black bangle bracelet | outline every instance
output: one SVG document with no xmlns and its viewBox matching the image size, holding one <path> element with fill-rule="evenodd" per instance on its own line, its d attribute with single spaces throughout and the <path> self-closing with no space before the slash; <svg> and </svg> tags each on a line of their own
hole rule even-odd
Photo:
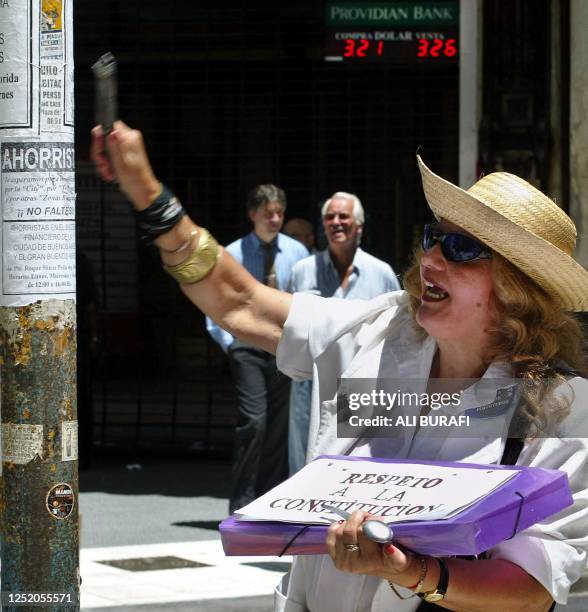
<svg viewBox="0 0 588 612">
<path fill-rule="evenodd" d="M 171 230 L 181 219 L 186 213 L 186 212 L 179 200 L 165 185 L 162 185 L 162 190 L 160 194 L 150 205 L 147 209 L 135 212 L 139 233 L 140 239 L 148 243 L 152 243 L 155 239 Z"/>
</svg>

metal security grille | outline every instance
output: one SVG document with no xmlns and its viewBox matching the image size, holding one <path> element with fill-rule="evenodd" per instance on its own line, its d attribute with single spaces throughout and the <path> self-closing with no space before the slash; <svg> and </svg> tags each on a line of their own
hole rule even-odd
<svg viewBox="0 0 588 612">
<path fill-rule="evenodd" d="M 552 140 L 550 121 L 550 80 L 553 69 L 551 53 L 552 15 L 554 4 L 546 0 L 536 0 L 531 3 L 521 0 L 504 3 L 497 0 L 488 0 L 484 5 L 484 24 L 483 115 L 481 131 L 481 170 L 488 172 L 499 170 L 509 171 L 524 177 L 543 189 L 548 189 L 549 170 Z M 565 60 L 565 37 L 562 38 L 561 58 Z M 561 130 L 564 135 L 569 129 L 562 121 Z M 562 2 L 560 8 L 563 20 L 564 7 L 569 3 Z M 562 108 L 566 105 L 562 98 Z"/>
<path fill-rule="evenodd" d="M 121 117 L 143 131 L 157 175 L 174 189 L 196 221 L 213 229 L 220 242 L 228 243 L 249 230 L 244 211 L 245 192 L 260 182 L 273 182 L 284 188 L 288 197 L 288 216 L 304 216 L 318 225 L 318 207 L 334 190 L 357 192 L 367 211 L 364 247 L 401 271 L 406 266 L 416 232 L 427 216 L 414 157 L 418 149 L 433 169 L 453 180 L 457 178 L 458 118 L 458 70 L 455 66 L 327 63 L 323 59 L 324 6 L 316 1 L 286 0 L 279 2 L 219 0 L 215 2 L 110 0 L 79 3 L 76 8 L 76 95 L 77 113 L 79 245 L 92 259 L 101 298 L 103 346 L 94 368 L 94 409 L 95 437 L 102 445 L 161 445 L 210 449 L 229 447 L 234 416 L 234 402 L 224 356 L 207 337 L 201 313 L 192 307 L 160 269 L 155 253 L 137 244 L 129 211 L 113 189 L 101 186 L 85 164 L 92 121 L 93 89 L 89 67 L 107 49 L 119 58 Z"/>
</svg>

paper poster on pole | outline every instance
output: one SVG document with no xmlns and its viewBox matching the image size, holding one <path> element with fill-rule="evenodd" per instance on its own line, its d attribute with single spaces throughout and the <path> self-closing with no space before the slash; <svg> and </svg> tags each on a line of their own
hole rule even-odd
<svg viewBox="0 0 588 612">
<path fill-rule="evenodd" d="M 38 143 L 12 142 L 2 144 L 0 150 L 2 158 L 2 231 L 3 249 L 2 272 L 2 292 L 5 299 L 11 296 L 19 296 L 34 301 L 48 295 L 54 297 L 66 294 L 69 298 L 75 291 L 75 201 L 74 154 L 73 144 L 48 142 Z"/>
<path fill-rule="evenodd" d="M 0 97 L 3 103 L 0 109 L 0 209 L 2 260 L 0 267 L 0 306 L 21 306 L 45 299 L 75 299 L 75 177 L 73 79 L 72 0 L 0 0 Z"/>
<path fill-rule="evenodd" d="M 34 62 L 38 60 L 34 43 L 35 18 L 34 3 L 30 0 L 12 0 L 0 2 L 0 100 L 2 107 L 0 115 L 0 129 L 15 128 L 33 128 L 34 111 L 33 106 L 33 91 L 38 80 L 38 75 L 34 69 Z"/>
<path fill-rule="evenodd" d="M 388 523 L 419 520 L 440 520 L 449 518 L 467 508 L 505 483 L 517 474 L 517 470 L 483 470 L 424 464 L 397 464 L 339 460 L 331 458 L 319 458 L 309 464 L 289 479 L 235 513 L 241 519 L 291 522 L 313 524 L 330 524 L 337 517 L 324 507 L 325 503 L 350 513 L 359 509 L 382 517 Z"/>
<path fill-rule="evenodd" d="M 39 93 L 39 101 L 41 121 L 41 132 L 62 132 L 73 126 L 73 47 L 70 34 L 65 27 L 71 8 L 71 1 L 65 0 L 41 0 L 40 57 L 41 75 Z"/>
</svg>

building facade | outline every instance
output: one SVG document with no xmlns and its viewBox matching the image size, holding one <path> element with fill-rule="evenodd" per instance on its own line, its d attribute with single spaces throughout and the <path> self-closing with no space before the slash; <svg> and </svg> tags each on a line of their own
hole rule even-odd
<svg viewBox="0 0 588 612">
<path fill-rule="evenodd" d="M 185 300 L 161 270 L 154 251 L 137 244 L 132 216 L 115 189 L 99 184 L 86 157 L 93 118 L 93 87 L 90 65 L 108 49 L 119 59 L 120 117 L 144 133 L 157 175 L 174 189 L 196 221 L 213 229 L 222 243 L 230 242 L 248 228 L 243 205 L 246 190 L 258 183 L 273 182 L 286 189 L 289 216 L 303 216 L 319 226 L 319 206 L 327 195 L 341 189 L 359 194 L 368 212 L 364 245 L 399 271 L 406 267 L 421 225 L 430 219 L 419 182 L 414 153 L 419 152 L 434 171 L 468 188 L 481 173 L 503 168 L 520 174 L 551 194 L 574 217 L 579 229 L 579 260 L 588 264 L 588 240 L 583 240 L 584 188 L 588 178 L 586 155 L 587 129 L 582 114 L 588 103 L 585 64 L 588 52 L 582 26 L 588 25 L 588 8 L 583 0 L 419 0 L 382 3 L 302 0 L 197 3 L 181 0 L 163 3 L 141 0 L 112 0 L 104 3 L 77 3 L 75 19 L 78 244 L 92 260 L 101 297 L 102 351 L 95 368 L 95 436 L 102 444 L 168 444 L 199 448 L 223 447 L 230 434 L 234 411 L 225 361 L 205 334 L 203 317 Z"/>
</svg>

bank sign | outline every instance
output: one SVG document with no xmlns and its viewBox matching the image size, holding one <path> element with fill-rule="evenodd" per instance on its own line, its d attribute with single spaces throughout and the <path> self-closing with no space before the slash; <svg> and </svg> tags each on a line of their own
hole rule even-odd
<svg viewBox="0 0 588 612">
<path fill-rule="evenodd" d="M 458 0 L 439 2 L 435 1 L 393 2 L 327 2 L 325 18 L 326 34 L 325 59 L 331 61 L 381 61 L 445 63 L 458 61 L 459 7 Z"/>
</svg>

